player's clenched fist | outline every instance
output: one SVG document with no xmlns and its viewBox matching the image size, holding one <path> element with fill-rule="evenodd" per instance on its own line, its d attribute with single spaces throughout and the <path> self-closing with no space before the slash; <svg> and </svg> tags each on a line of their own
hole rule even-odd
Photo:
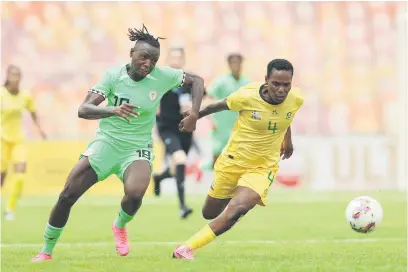
<svg viewBox="0 0 408 272">
<path fill-rule="evenodd" d="M 185 132 L 191 132 L 195 131 L 196 127 L 196 123 L 198 119 L 198 115 L 190 112 L 184 112 L 183 115 L 184 119 L 182 119 L 179 125 L 179 127 L 180 131 Z"/>
<path fill-rule="evenodd" d="M 114 108 L 113 111 L 115 115 L 123 118 L 129 122 L 130 122 L 129 118 L 128 117 L 130 116 L 136 118 L 141 114 L 135 111 L 135 110 L 140 108 L 140 107 L 125 103 L 119 106 Z"/>
</svg>

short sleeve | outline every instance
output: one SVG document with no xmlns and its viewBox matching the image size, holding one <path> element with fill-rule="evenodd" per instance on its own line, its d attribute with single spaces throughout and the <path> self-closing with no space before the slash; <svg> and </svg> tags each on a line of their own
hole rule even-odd
<svg viewBox="0 0 408 272">
<path fill-rule="evenodd" d="M 291 94 L 294 95 L 295 99 L 296 108 L 298 109 L 302 106 L 304 102 L 304 98 L 303 97 L 300 89 L 298 88 L 294 88 L 291 90 Z"/>
<path fill-rule="evenodd" d="M 296 102 L 298 109 L 302 107 L 300 106 L 302 106 L 304 102 L 304 98 L 299 96 L 298 98 L 297 96 Z"/>
<path fill-rule="evenodd" d="M 217 99 L 221 99 L 224 97 L 220 97 L 220 91 L 222 86 L 222 82 L 221 78 L 217 78 L 212 84 L 211 83 L 207 91 L 208 95 L 215 97 Z"/>
<path fill-rule="evenodd" d="M 113 82 L 112 75 L 108 72 L 110 71 L 106 71 L 103 75 L 100 81 L 89 90 L 89 92 L 91 92 L 99 94 L 106 98 L 112 90 L 113 86 Z"/>
<path fill-rule="evenodd" d="M 185 78 L 185 74 L 184 70 L 180 69 L 176 69 L 166 66 L 162 67 L 161 66 L 161 70 L 166 79 L 167 84 L 166 89 L 169 90 L 180 87 L 184 84 Z"/>
<path fill-rule="evenodd" d="M 35 102 L 34 101 L 33 97 L 29 94 L 27 94 L 26 99 L 26 109 L 30 112 L 35 112 L 36 110 Z"/>
<path fill-rule="evenodd" d="M 244 93 L 245 93 L 245 89 L 243 88 L 241 88 L 241 89 L 235 92 L 234 92 L 227 97 L 227 104 L 228 108 L 232 111 L 239 111 L 243 109 L 244 107 L 245 101 L 246 101 Z"/>
</svg>

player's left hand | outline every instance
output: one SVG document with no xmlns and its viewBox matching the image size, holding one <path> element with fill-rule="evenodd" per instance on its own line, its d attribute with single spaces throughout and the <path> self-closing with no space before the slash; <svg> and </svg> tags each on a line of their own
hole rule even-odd
<svg viewBox="0 0 408 272">
<path fill-rule="evenodd" d="M 294 150 L 293 145 L 291 141 L 283 141 L 281 146 L 280 155 L 282 158 L 282 160 L 289 159 L 292 155 Z"/>
<path fill-rule="evenodd" d="M 191 132 L 195 131 L 196 127 L 196 123 L 198 119 L 198 118 L 197 114 L 189 112 L 187 112 L 182 115 L 185 116 L 184 119 L 182 119 L 179 125 L 179 127 L 180 131 L 185 132 Z"/>
</svg>

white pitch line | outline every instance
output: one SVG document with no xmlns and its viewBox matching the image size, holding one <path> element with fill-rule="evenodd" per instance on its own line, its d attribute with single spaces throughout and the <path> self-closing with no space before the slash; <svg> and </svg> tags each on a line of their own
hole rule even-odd
<svg viewBox="0 0 408 272">
<path fill-rule="evenodd" d="M 282 244 L 313 244 L 336 243 L 365 243 L 388 242 L 398 242 L 407 241 L 407 238 L 399 238 L 374 238 L 352 239 L 354 238 L 320 240 L 316 239 L 310 240 L 240 240 L 234 240 L 219 242 L 214 242 L 220 244 Z M 101 247 L 114 245 L 114 242 L 91 242 L 87 243 L 58 243 L 57 246 L 60 247 L 82 247 L 86 246 L 91 247 Z M 182 242 L 178 242 L 152 241 L 151 242 L 145 241 L 138 242 L 131 242 L 132 245 L 177 245 Z M 0 245 L 2 248 L 23 247 L 40 247 L 44 244 L 17 243 L 15 244 L 2 244 Z"/>
</svg>

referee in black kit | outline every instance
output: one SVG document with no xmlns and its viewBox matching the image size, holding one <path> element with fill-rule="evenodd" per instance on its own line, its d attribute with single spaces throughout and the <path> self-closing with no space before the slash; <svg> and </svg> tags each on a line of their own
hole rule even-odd
<svg viewBox="0 0 408 272">
<path fill-rule="evenodd" d="M 185 193 L 184 189 L 185 171 L 187 160 L 187 155 L 193 142 L 193 134 L 189 132 L 183 132 L 179 131 L 179 124 L 183 117 L 182 113 L 191 108 L 191 88 L 187 86 L 173 89 L 167 92 L 161 99 L 159 112 L 157 116 L 157 126 L 159 134 L 165 146 L 166 155 L 171 156 L 169 166 L 162 174 L 153 174 L 154 186 L 154 194 L 160 196 L 160 182 L 166 178 L 175 177 L 180 205 L 180 215 L 182 219 L 187 218 L 193 211 L 185 203 Z M 170 48 L 167 61 L 170 67 L 178 69 L 182 69 L 185 62 L 185 52 L 183 48 Z"/>
</svg>

